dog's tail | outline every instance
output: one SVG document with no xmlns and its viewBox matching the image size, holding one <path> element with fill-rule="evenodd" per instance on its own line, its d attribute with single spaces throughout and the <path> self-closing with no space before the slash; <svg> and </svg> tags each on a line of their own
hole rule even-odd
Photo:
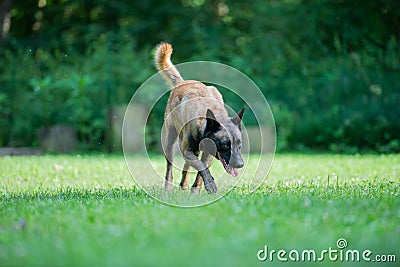
<svg viewBox="0 0 400 267">
<path fill-rule="evenodd" d="M 154 58 L 156 67 L 158 71 L 160 71 L 163 77 L 170 86 L 174 87 L 178 84 L 184 81 L 182 77 L 176 68 L 171 61 L 170 58 L 173 51 L 171 44 L 165 42 L 161 42 L 156 48 L 155 56 Z"/>
</svg>

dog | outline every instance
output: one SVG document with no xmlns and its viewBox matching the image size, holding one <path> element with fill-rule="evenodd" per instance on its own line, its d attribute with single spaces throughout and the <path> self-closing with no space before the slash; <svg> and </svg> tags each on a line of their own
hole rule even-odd
<svg viewBox="0 0 400 267">
<path fill-rule="evenodd" d="M 172 89 L 165 109 L 164 120 L 163 147 L 167 165 L 165 179 L 165 189 L 168 193 L 172 188 L 172 164 L 179 138 L 179 146 L 185 159 L 180 186 L 183 190 L 188 190 L 188 172 L 190 167 L 195 168 L 198 172 L 194 183 L 191 189 L 191 193 L 199 193 L 203 182 L 207 193 L 216 193 L 217 189 L 214 179 L 209 171 L 209 167 L 215 157 L 220 161 L 227 172 L 233 176 L 238 176 L 238 168 L 242 168 L 244 164 L 241 154 L 242 141 L 241 130 L 242 119 L 244 112 L 244 107 L 233 117 L 229 117 L 220 92 L 213 86 L 208 86 L 198 81 L 192 80 L 184 80 L 170 59 L 173 51 L 172 47 L 169 43 L 163 42 L 157 46 L 154 58 L 156 67 L 166 82 Z M 204 152 L 199 160 L 200 151 Z"/>
</svg>

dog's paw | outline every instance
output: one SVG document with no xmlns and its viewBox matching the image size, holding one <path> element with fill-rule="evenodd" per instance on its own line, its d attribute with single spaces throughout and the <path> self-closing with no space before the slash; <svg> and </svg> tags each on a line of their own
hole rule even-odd
<svg viewBox="0 0 400 267">
<path fill-rule="evenodd" d="M 194 185 L 191 189 L 191 193 L 194 195 L 196 195 L 200 194 L 201 186 L 195 187 Z"/>
<path fill-rule="evenodd" d="M 217 193 L 218 190 L 216 185 L 215 182 L 216 181 L 212 181 L 209 183 L 205 183 L 205 189 L 206 189 L 208 193 L 212 194 Z"/>
<path fill-rule="evenodd" d="M 201 187 L 200 186 L 196 187 L 193 186 L 190 190 L 190 193 L 194 194 L 192 195 L 196 195 L 200 194 L 200 191 Z"/>
<path fill-rule="evenodd" d="M 172 192 L 171 191 L 173 186 L 172 182 L 166 181 L 165 182 L 165 191 L 168 193 Z"/>
<path fill-rule="evenodd" d="M 187 184 L 183 185 L 181 184 L 180 186 L 181 190 L 186 191 L 189 189 L 188 185 Z"/>
</svg>

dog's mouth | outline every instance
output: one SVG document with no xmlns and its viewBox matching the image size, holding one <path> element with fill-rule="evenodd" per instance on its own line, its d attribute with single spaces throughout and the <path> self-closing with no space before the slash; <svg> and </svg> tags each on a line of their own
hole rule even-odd
<svg viewBox="0 0 400 267">
<path fill-rule="evenodd" d="M 238 175 L 238 171 L 237 169 L 230 166 L 229 166 L 219 152 L 217 152 L 217 156 L 218 158 L 222 163 L 227 173 L 228 173 L 235 177 Z"/>
</svg>

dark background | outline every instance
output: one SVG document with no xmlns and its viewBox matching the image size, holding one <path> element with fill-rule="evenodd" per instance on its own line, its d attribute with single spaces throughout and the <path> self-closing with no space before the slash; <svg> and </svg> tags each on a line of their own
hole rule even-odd
<svg viewBox="0 0 400 267">
<path fill-rule="evenodd" d="M 72 125 L 77 130 L 79 143 L 78 149 L 82 151 L 109 151 L 107 144 L 107 112 L 112 107 L 128 103 L 135 90 L 155 72 L 152 60 L 155 45 L 163 40 L 171 42 L 175 49 L 174 62 L 179 63 L 194 60 L 216 61 L 230 65 L 251 77 L 260 88 L 270 103 L 277 125 L 278 151 L 293 150 L 306 151 L 317 150 L 345 153 L 370 152 L 387 153 L 400 151 L 400 0 L 370 0 L 366 1 L 328 0 L 237 1 L 173 0 L 119 1 L 85 0 L 81 1 L 53 0 L 28 1 L 24 0 L 0 0 L 0 146 L 39 146 L 38 133 L 42 128 L 61 123 Z M 162 122 L 155 120 L 150 122 L 149 128 Z M 231 103 L 234 108 L 239 108 L 239 104 Z M 158 117 L 163 118 L 161 109 Z"/>
</svg>

